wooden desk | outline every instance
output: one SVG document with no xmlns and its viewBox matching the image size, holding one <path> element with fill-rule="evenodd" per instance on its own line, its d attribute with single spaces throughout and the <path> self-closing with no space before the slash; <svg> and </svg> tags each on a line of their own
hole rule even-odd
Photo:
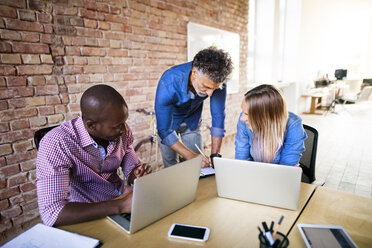
<svg viewBox="0 0 372 248">
<path fill-rule="evenodd" d="M 67 230 L 96 238 L 103 242 L 103 247 L 188 247 L 192 246 L 211 247 L 259 247 L 257 226 L 261 225 L 262 220 L 271 223 L 271 220 L 278 221 L 281 215 L 285 216 L 284 220 L 280 228 L 280 232 L 287 233 L 301 211 L 314 190 L 315 186 L 307 184 L 301 184 L 299 207 L 297 211 L 288 210 L 221 198 L 217 197 L 215 177 L 209 177 L 200 180 L 198 188 L 196 200 L 187 206 L 143 229 L 131 235 L 127 233 L 106 218 L 74 225 L 61 227 L 61 229 Z M 211 231 L 208 242 L 187 241 L 167 237 L 168 230 L 173 223 L 178 223 L 205 226 L 209 227 Z"/>
<path fill-rule="evenodd" d="M 339 225 L 344 227 L 344 228 L 359 247 L 372 247 L 372 199 L 344 192 L 338 191 L 324 187 L 318 187 L 315 191 L 308 204 L 288 236 L 289 238 L 291 247 L 306 247 L 301 235 L 297 227 L 297 223 L 308 224 Z"/>
<path fill-rule="evenodd" d="M 306 96 L 311 97 L 310 111 L 308 112 L 304 112 L 304 114 L 315 114 L 322 115 L 322 113 L 320 113 L 316 112 L 317 109 L 321 107 L 321 105 L 322 95 L 303 95 Z"/>
</svg>

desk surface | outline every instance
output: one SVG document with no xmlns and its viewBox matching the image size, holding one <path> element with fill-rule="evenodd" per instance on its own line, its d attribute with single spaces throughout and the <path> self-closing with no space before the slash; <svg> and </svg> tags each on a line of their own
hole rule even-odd
<svg viewBox="0 0 372 248">
<path fill-rule="evenodd" d="M 103 248 L 110 247 L 190 247 L 191 245 L 207 247 L 246 247 L 250 246 L 259 247 L 257 226 L 263 221 L 270 223 L 273 219 L 276 223 L 282 214 L 285 217 L 279 231 L 287 233 L 305 205 L 315 188 L 315 186 L 302 183 L 298 210 L 294 211 L 238 201 L 221 198 L 217 197 L 215 177 L 214 176 L 202 179 L 199 182 L 196 200 L 192 203 L 170 215 L 139 231 L 133 234 L 128 234 L 106 218 L 74 225 L 60 227 L 63 229 L 99 239 L 104 244 Z M 168 230 L 173 223 L 178 223 L 205 226 L 209 227 L 211 231 L 208 242 L 187 241 L 167 237 Z"/>
<path fill-rule="evenodd" d="M 318 187 L 315 191 L 304 211 L 289 234 L 290 245 L 293 247 L 306 247 L 301 235 L 297 227 L 297 223 L 308 224 L 337 225 L 343 226 L 354 241 L 360 248 L 365 247 L 372 247 L 372 199 L 344 192 L 338 191 L 324 187 Z"/>
</svg>

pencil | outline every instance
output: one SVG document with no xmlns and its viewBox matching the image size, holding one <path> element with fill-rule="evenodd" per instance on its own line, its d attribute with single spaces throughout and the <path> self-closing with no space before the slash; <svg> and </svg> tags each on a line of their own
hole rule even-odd
<svg viewBox="0 0 372 248">
<path fill-rule="evenodd" d="M 281 217 L 278 223 L 275 228 L 275 230 L 272 236 L 274 239 L 276 235 L 280 225 L 281 225 L 281 223 L 283 220 L 284 216 L 281 216 Z"/>
<path fill-rule="evenodd" d="M 200 153 L 201 154 L 206 158 L 208 158 L 201 150 L 196 143 L 195 146 L 197 148 Z"/>
</svg>

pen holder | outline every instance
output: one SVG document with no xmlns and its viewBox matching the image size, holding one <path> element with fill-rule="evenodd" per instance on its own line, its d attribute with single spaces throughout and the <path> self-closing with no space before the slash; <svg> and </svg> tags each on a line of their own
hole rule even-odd
<svg viewBox="0 0 372 248">
<path fill-rule="evenodd" d="M 259 235 L 260 247 L 261 248 L 285 248 L 289 246 L 289 241 L 287 237 L 282 233 L 281 232 L 277 232 L 277 233 L 274 240 L 274 245 L 270 245 L 266 240 L 261 232 Z M 279 241 L 276 241 L 277 240 Z"/>
</svg>

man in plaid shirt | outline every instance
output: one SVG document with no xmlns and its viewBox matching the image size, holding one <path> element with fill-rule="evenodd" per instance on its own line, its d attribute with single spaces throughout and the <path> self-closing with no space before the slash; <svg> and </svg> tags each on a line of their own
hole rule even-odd
<svg viewBox="0 0 372 248">
<path fill-rule="evenodd" d="M 132 188 L 126 185 L 116 173 L 120 165 L 128 182 L 132 184 L 135 179 L 151 172 L 151 167 L 140 162 L 133 149 L 133 135 L 126 121 L 128 117 L 128 107 L 122 96 L 112 87 L 105 85 L 95 85 L 84 92 L 81 98 L 80 104 L 82 115 L 71 120 L 49 131 L 40 142 L 36 165 L 37 175 L 36 181 L 39 209 L 41 218 L 46 225 L 67 225 L 104 217 L 111 214 L 126 213 L 131 212 Z M 122 194 L 127 196 L 118 199 L 114 199 Z"/>
</svg>

